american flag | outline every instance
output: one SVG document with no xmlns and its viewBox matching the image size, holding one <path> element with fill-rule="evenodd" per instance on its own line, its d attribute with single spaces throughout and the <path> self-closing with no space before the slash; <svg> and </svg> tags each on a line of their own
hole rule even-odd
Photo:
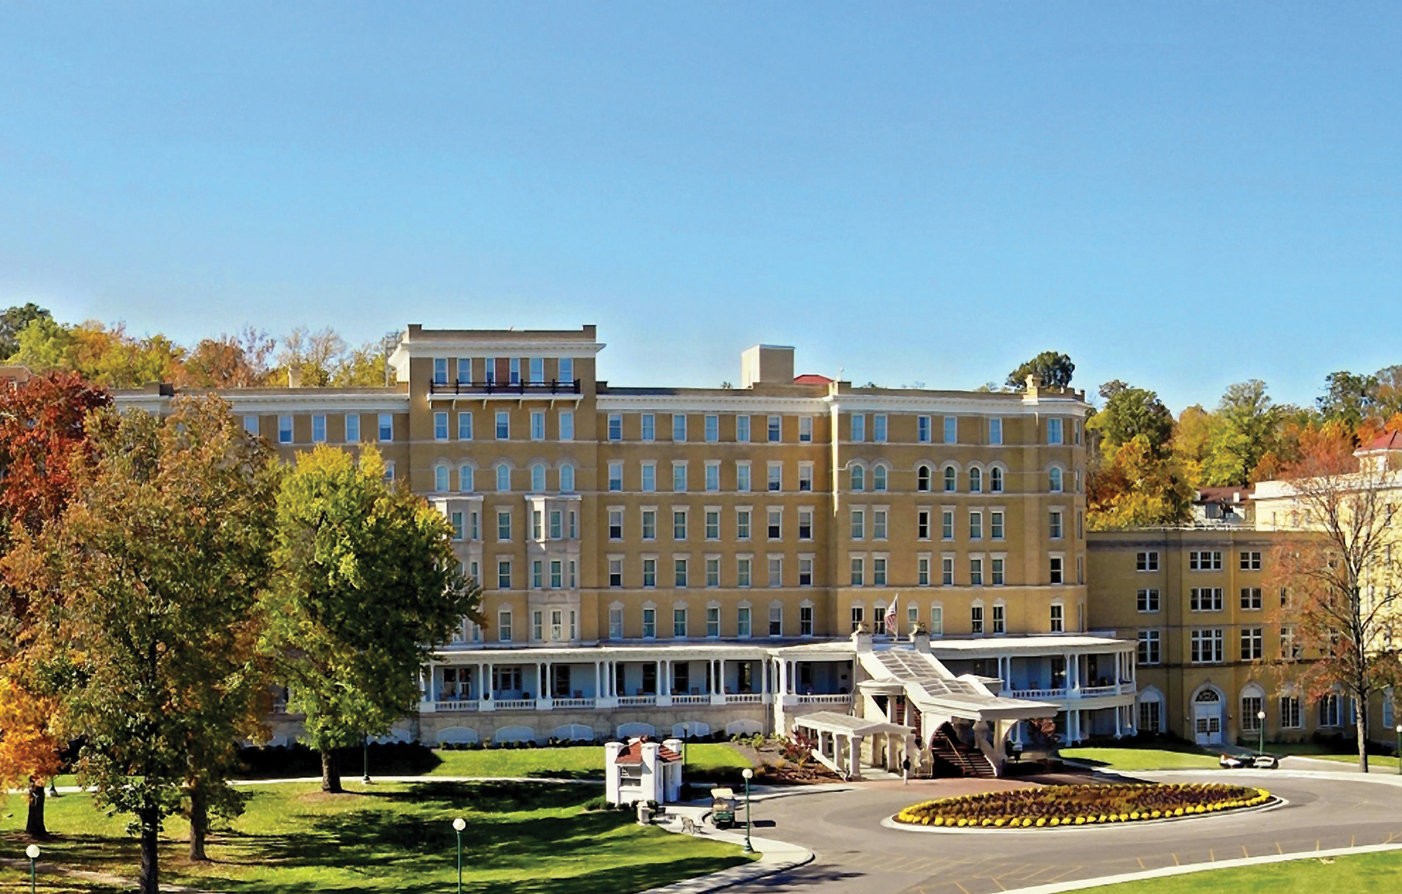
<svg viewBox="0 0 1402 894">
<path fill-rule="evenodd" d="M 886 612 L 884 620 L 884 624 L 887 634 L 893 636 L 899 635 L 897 627 L 898 621 L 897 607 L 898 597 L 893 599 Z"/>
</svg>

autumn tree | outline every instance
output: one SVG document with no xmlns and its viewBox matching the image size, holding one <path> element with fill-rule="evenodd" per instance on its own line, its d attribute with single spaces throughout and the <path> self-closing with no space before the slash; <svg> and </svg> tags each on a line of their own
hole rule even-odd
<svg viewBox="0 0 1402 894">
<path fill-rule="evenodd" d="M 1027 375 L 1033 375 L 1042 386 L 1053 388 L 1069 388 L 1075 366 L 1068 355 L 1053 351 L 1045 351 L 1016 368 L 1007 377 L 1006 386 L 1015 389 L 1025 388 Z"/>
<path fill-rule="evenodd" d="M 387 733 L 395 722 L 414 709 L 421 697 L 418 674 L 434 645 L 445 642 L 466 616 L 480 622 L 478 586 L 464 579 L 451 545 L 451 529 L 446 519 L 419 496 L 392 487 L 384 479 L 384 463 L 374 448 L 366 448 L 358 461 L 343 451 L 322 447 L 302 456 L 297 467 L 287 475 L 278 498 L 276 580 L 266 604 L 269 628 L 265 643 L 289 689 L 289 710 L 306 713 L 304 740 L 321 754 L 324 792 L 342 791 L 336 751 L 360 742 L 363 736 Z"/>
<path fill-rule="evenodd" d="M 1174 428 L 1173 416 L 1154 391 L 1130 386 L 1117 380 L 1102 386 L 1100 392 L 1106 403 L 1086 424 L 1087 429 L 1095 434 L 1102 447 L 1113 452 L 1136 437 L 1143 435 L 1153 453 L 1166 456 Z"/>
<path fill-rule="evenodd" d="M 1360 771 L 1367 772 L 1367 708 L 1372 695 L 1398 680 L 1398 657 L 1392 644 L 1399 620 L 1399 562 L 1402 550 L 1396 550 L 1394 511 L 1398 494 L 1399 470 L 1387 467 L 1386 457 L 1355 453 L 1351 428 L 1340 421 L 1311 430 L 1302 441 L 1299 459 L 1287 468 L 1281 480 L 1282 495 L 1291 501 L 1294 523 L 1308 534 L 1281 544 L 1275 552 L 1271 582 L 1287 595 L 1276 616 L 1284 642 L 1291 642 L 1307 659 L 1291 670 L 1312 701 L 1337 693 L 1353 700 L 1358 709 L 1355 723 Z"/>
<path fill-rule="evenodd" d="M 13 306 L 0 313 L 0 362 L 4 362 L 17 353 L 19 349 L 18 334 L 36 319 L 51 319 L 51 314 L 48 310 L 30 302 L 23 305 Z"/>
<path fill-rule="evenodd" d="M 1179 524 L 1189 519 L 1193 491 L 1175 461 L 1161 454 L 1143 433 L 1133 437 L 1104 459 L 1091 478 L 1087 496 L 1087 525 L 1094 531 L 1129 527 Z"/>
<path fill-rule="evenodd" d="M 56 699 L 24 681 L 19 661 L 11 661 L 4 667 L 5 675 L 0 677 L 0 794 L 21 783 L 29 788 L 29 808 L 26 820 L 26 834 L 32 838 L 41 839 L 48 837 L 43 808 L 43 780 L 57 775 L 61 769 L 60 752 L 65 743 L 53 730 L 57 709 Z M 34 791 L 35 781 L 39 779 L 37 796 Z"/>
<path fill-rule="evenodd" d="M 23 731 L 12 730 L 0 720 L 0 737 L 21 736 L 25 746 L 5 749 L 0 758 L 0 781 L 27 779 L 27 831 L 35 838 L 46 835 L 44 781 L 54 775 L 60 742 L 51 733 L 54 703 L 36 668 L 41 659 L 48 660 L 44 626 L 54 623 L 50 609 L 60 601 L 52 579 L 37 569 L 12 562 L 10 552 L 16 543 L 42 534 L 64 511 L 75 491 L 75 469 L 89 454 L 90 446 L 86 428 L 88 413 L 111 405 L 111 396 L 71 373 L 51 373 L 10 388 L 0 387 L 0 668 L 9 679 L 15 697 L 21 700 L 7 718 L 28 724 Z M 51 749 L 47 754 L 41 749 L 46 742 Z"/>
<path fill-rule="evenodd" d="M 184 377 L 177 384 L 210 389 L 255 387 L 265 384 L 269 374 L 268 363 L 277 342 L 265 332 L 247 325 L 238 335 L 202 339 L 184 360 Z"/>
<path fill-rule="evenodd" d="M 278 467 L 264 442 L 245 433 L 221 399 L 178 399 L 165 420 L 137 411 L 104 413 L 94 431 L 95 457 L 89 468 L 80 471 L 76 495 L 61 520 L 46 533 L 46 553 L 67 594 L 63 609 L 63 637 L 82 646 L 75 683 L 63 696 L 67 728 L 85 739 L 79 762 L 80 779 L 95 786 L 99 802 L 129 816 L 141 842 L 141 891 L 156 894 L 159 877 L 157 842 L 164 820 L 191 798 L 196 839 L 201 835 L 199 807 L 228 776 L 235 739 L 254 733 L 265 685 L 254 665 L 258 628 L 257 598 L 267 584 Z"/>
</svg>

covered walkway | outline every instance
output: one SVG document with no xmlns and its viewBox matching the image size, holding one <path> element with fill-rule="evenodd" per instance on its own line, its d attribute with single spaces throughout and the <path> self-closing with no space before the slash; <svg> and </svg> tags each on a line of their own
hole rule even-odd
<svg viewBox="0 0 1402 894">
<path fill-rule="evenodd" d="M 915 730 L 907 726 L 882 720 L 872 720 L 831 712 L 817 712 L 795 718 L 794 729 L 806 731 L 815 741 L 814 756 L 828 768 L 850 780 L 862 779 L 863 747 L 867 749 L 866 766 L 900 774 L 902 761 L 914 751 Z"/>
</svg>

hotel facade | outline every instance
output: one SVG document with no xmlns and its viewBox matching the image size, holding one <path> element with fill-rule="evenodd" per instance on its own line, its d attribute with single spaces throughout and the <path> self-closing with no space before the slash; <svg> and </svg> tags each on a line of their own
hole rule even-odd
<svg viewBox="0 0 1402 894">
<path fill-rule="evenodd" d="M 1010 394 L 869 387 L 794 372 L 793 348 L 760 345 L 743 352 L 737 388 L 614 387 L 595 376 L 600 344 L 593 326 L 563 331 L 427 330 L 411 324 L 390 359 L 398 383 L 385 389 L 263 388 L 222 391 L 248 430 L 268 439 L 287 460 L 322 443 L 353 451 L 374 443 L 396 483 L 424 496 L 449 518 L 462 567 L 482 585 L 485 626 L 465 624 L 424 670 L 422 703 L 398 734 L 435 743 L 788 731 L 797 717 L 820 712 L 909 724 L 908 701 L 924 714 L 913 733 L 925 750 L 938 726 L 986 723 L 995 753 L 1020 720 L 1052 716 L 1064 739 L 1129 733 L 1136 724 L 1134 642 L 1094 634 L 1088 612 L 1083 393 L 1036 387 Z M 118 405 L 164 413 L 176 392 L 168 385 L 118 393 Z M 936 676 L 983 704 L 983 712 L 914 684 L 912 674 L 928 683 Z M 919 669 L 871 657 L 891 649 L 926 653 Z"/>
</svg>

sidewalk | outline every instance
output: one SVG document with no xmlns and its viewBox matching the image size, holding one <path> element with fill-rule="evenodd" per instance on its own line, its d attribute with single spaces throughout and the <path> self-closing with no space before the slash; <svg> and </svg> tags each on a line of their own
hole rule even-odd
<svg viewBox="0 0 1402 894">
<path fill-rule="evenodd" d="M 806 848 L 776 840 L 750 836 L 753 849 L 760 855 L 758 860 L 714 873 L 651 889 L 641 894 L 700 894 L 750 882 L 807 864 L 814 859 L 814 854 Z M 710 806 L 668 805 L 669 823 L 659 825 L 671 833 L 682 834 L 682 817 L 690 818 L 695 824 L 695 837 L 739 845 L 743 845 L 745 838 L 743 825 L 731 830 L 719 830 L 703 822 L 710 812 Z"/>
<path fill-rule="evenodd" d="M 46 876 L 77 879 L 112 886 L 131 888 L 135 887 L 135 880 L 125 877 L 106 873 L 66 868 L 39 860 L 36 865 L 38 877 L 42 878 Z M 161 883 L 160 890 L 169 894 L 211 894 L 200 889 Z M 24 871 L 27 875 L 30 862 L 26 859 L 0 858 L 0 866 L 5 866 Z"/>
</svg>

